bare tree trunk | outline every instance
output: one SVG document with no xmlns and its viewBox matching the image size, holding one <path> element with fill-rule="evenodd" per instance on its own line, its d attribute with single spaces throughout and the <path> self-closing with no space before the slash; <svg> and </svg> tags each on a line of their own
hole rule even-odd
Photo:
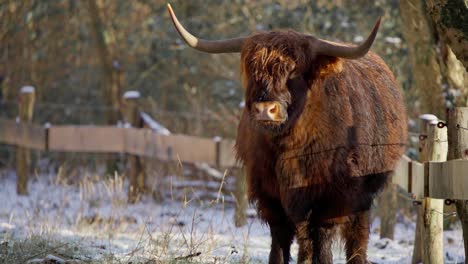
<svg viewBox="0 0 468 264">
<path fill-rule="evenodd" d="M 438 31 L 440 36 L 444 43 L 448 44 L 453 51 L 459 61 L 460 60 L 468 71 L 468 8 L 466 0 L 427 0 L 427 9 Z"/>
<path fill-rule="evenodd" d="M 461 107 L 468 106 L 468 72 L 461 62 L 457 59 L 450 46 L 441 42 L 441 60 L 440 64 L 444 78 L 444 83 L 447 85 L 448 91 L 455 91 L 456 94 L 451 94 L 451 98 L 452 105 L 449 107 Z"/>
<path fill-rule="evenodd" d="M 110 38 L 105 37 L 107 31 L 100 15 L 100 9 L 96 1 L 97 0 L 87 0 L 88 11 L 91 22 L 91 30 L 96 46 L 102 70 L 103 77 L 102 82 L 104 87 L 103 92 L 103 97 L 107 106 L 112 108 L 114 110 L 107 113 L 107 124 L 116 124 L 120 117 L 119 111 L 120 107 L 121 89 L 121 76 L 120 67 L 118 64 L 118 60 L 112 57 L 115 52 L 112 49 L 112 43 L 110 43 Z"/>
<path fill-rule="evenodd" d="M 443 116 L 444 112 L 444 101 L 442 95 L 442 78 L 435 47 L 436 43 L 432 29 L 426 15 L 425 8 L 425 4 L 423 0 L 408 0 L 406 1 L 400 1 L 400 8 L 403 25 L 403 34 L 408 45 L 410 62 L 412 66 L 414 80 L 413 84 L 413 88 L 417 93 L 420 99 L 421 108 L 421 112 L 434 114 L 438 116 Z"/>
</svg>

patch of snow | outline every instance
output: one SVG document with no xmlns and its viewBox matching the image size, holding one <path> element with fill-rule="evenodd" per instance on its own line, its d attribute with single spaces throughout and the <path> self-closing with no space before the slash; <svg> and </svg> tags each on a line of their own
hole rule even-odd
<svg viewBox="0 0 468 264">
<path fill-rule="evenodd" d="M 212 177 L 218 179 L 223 179 L 224 173 L 212 167 L 205 163 L 195 163 L 195 167 L 198 169 L 203 171 Z"/>
<path fill-rule="evenodd" d="M 20 93 L 33 93 L 35 92 L 35 88 L 32 86 L 24 86 L 20 89 Z"/>
<path fill-rule="evenodd" d="M 17 227 L 14 225 L 8 224 L 10 223 L 0 222 L 0 228 L 5 230 L 6 229 L 13 229 Z"/>
<path fill-rule="evenodd" d="M 363 36 L 359 35 L 357 37 L 356 35 L 353 39 L 353 42 L 358 43 L 362 42 L 364 40 Z"/>
<path fill-rule="evenodd" d="M 436 125 L 440 122 L 444 122 L 444 121 L 436 119 L 432 120 L 428 123 L 431 125 Z"/>
<path fill-rule="evenodd" d="M 438 117 L 432 114 L 423 114 L 419 116 L 420 119 L 428 121 L 434 120 L 438 120 Z"/>
<path fill-rule="evenodd" d="M 385 41 L 391 44 L 398 45 L 402 42 L 401 38 L 397 37 L 385 37 Z"/>
<path fill-rule="evenodd" d="M 141 96 L 139 91 L 126 91 L 123 96 L 124 99 L 133 99 L 140 98 L 140 96 Z"/>
<path fill-rule="evenodd" d="M 171 132 L 165 127 L 158 122 L 153 119 L 147 114 L 143 112 L 140 112 L 140 116 L 143 120 L 145 124 L 149 126 L 152 130 L 160 134 L 165 135 L 171 135 Z"/>
</svg>

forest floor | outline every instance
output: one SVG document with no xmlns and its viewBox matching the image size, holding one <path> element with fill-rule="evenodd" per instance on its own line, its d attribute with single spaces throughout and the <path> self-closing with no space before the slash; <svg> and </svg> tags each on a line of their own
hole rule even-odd
<svg viewBox="0 0 468 264">
<path fill-rule="evenodd" d="M 126 185 L 120 176 L 101 181 L 87 176 L 74 183 L 68 183 L 56 175 L 39 175 L 29 182 L 29 196 L 17 196 L 16 191 L 16 178 L 13 172 L 2 171 L 0 177 L 0 263 L 267 263 L 270 244 L 269 229 L 256 218 L 251 208 L 246 225 L 237 229 L 234 224 L 234 211 L 232 202 L 227 202 L 230 198 L 219 192 L 212 194 L 213 199 L 200 199 L 197 192 L 188 192 L 180 198 L 167 199 L 164 203 L 158 203 L 149 195 L 144 196 L 137 204 L 127 204 Z M 414 220 L 399 215 L 394 240 L 379 239 L 379 219 L 375 218 L 372 224 L 368 253 L 370 262 L 379 263 L 411 263 L 415 225 Z M 460 226 L 455 226 L 451 229 L 444 232 L 445 263 L 464 263 L 464 251 Z M 346 263 L 343 246 L 338 241 L 334 246 L 334 263 Z M 294 260 L 297 253 L 297 246 L 294 242 L 292 255 Z"/>
</svg>

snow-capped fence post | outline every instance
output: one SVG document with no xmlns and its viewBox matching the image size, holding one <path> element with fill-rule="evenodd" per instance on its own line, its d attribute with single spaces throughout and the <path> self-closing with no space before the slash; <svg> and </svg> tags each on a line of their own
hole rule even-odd
<svg viewBox="0 0 468 264">
<path fill-rule="evenodd" d="M 468 107 L 457 107 L 459 108 L 449 109 L 447 112 L 448 143 L 448 160 L 457 159 L 461 159 L 468 160 Z M 465 254 L 465 261 L 468 261 L 468 200 L 457 200 L 455 203 L 457 211 L 457 214 L 462 224 Z M 468 177 L 466 174 L 465 172 L 465 177 Z"/>
<path fill-rule="evenodd" d="M 428 263 L 443 263 L 443 251 L 442 247 L 443 243 L 442 232 L 442 228 L 440 231 L 440 236 L 436 235 L 435 228 L 439 223 L 441 229 L 442 227 L 443 216 L 439 213 L 443 212 L 443 200 L 424 198 L 418 210 L 414 242 L 413 256 L 412 263 L 426 263 L 427 258 L 433 258 L 435 262 L 427 262 Z M 442 151 L 441 144 L 448 143 L 436 139 L 443 136 L 443 132 L 438 130 L 436 125 L 431 125 L 431 121 L 437 123 L 438 119 L 435 115 L 420 115 L 419 156 L 419 161 L 423 163 L 429 161 L 437 161 L 437 159 L 431 160 L 438 155 L 441 161 L 447 154 L 437 153 L 437 152 Z M 432 241 L 427 240 L 429 238 L 436 239 Z M 442 258 L 441 260 L 435 259 L 440 257 Z M 436 245 L 441 245 L 438 249 Z M 446 153 L 447 149 L 445 146 L 445 153 Z M 445 133 L 445 138 L 447 137 Z"/>
<path fill-rule="evenodd" d="M 16 153 L 16 163 L 17 185 L 17 193 L 20 195 L 28 195 L 28 181 L 30 165 L 30 151 L 28 148 L 19 146 Z M 34 87 L 30 86 L 24 86 L 20 89 L 19 98 L 18 96 L 19 104 L 19 109 L 18 122 L 25 123 L 31 123 L 33 116 L 33 112 L 35 100 L 35 91 Z"/>
<path fill-rule="evenodd" d="M 422 205 L 424 211 L 423 224 L 422 228 L 423 232 L 423 263 L 444 263 L 443 238 L 443 223 L 444 199 L 424 198 Z M 447 160 L 448 145 L 447 138 L 447 128 L 438 126 L 439 120 L 432 120 L 429 124 L 427 128 L 426 148 L 425 151 L 427 161 L 443 162 Z M 425 197 L 429 197 L 429 167 L 425 165 L 424 173 L 425 181 L 424 188 Z"/>
<path fill-rule="evenodd" d="M 128 177 L 129 181 L 128 200 L 131 203 L 135 203 L 138 199 L 138 198 L 145 189 L 145 171 L 143 162 L 142 158 L 136 155 L 128 155 L 128 162 L 129 170 Z M 123 96 L 123 117 L 125 122 L 125 126 L 127 127 L 142 128 L 142 122 L 140 116 L 139 102 L 140 98 L 140 93 L 137 91 L 126 91 Z"/>
</svg>

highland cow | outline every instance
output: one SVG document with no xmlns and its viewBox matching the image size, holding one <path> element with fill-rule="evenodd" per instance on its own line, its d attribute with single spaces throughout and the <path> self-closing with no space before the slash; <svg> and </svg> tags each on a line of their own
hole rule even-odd
<svg viewBox="0 0 468 264">
<path fill-rule="evenodd" d="M 369 234 L 369 212 L 373 199 L 386 184 L 405 148 L 407 133 L 406 115 L 402 94 L 392 73 L 381 58 L 369 50 L 376 36 L 380 23 L 379 19 L 367 39 L 359 45 L 340 44 L 293 31 L 281 31 L 259 32 L 248 37 L 211 41 L 200 39 L 192 35 L 179 22 L 168 5 L 170 15 L 178 32 L 191 48 L 210 53 L 241 53 L 241 68 L 243 84 L 245 91 L 245 107 L 239 124 L 236 145 L 237 154 L 246 171 L 249 200 L 257 206 L 259 217 L 269 225 L 272 239 L 269 263 L 288 263 L 290 259 L 290 247 L 295 236 L 299 244 L 298 263 L 332 263 L 331 243 L 339 232 L 345 244 L 348 263 L 367 263 L 366 253 Z"/>
</svg>

